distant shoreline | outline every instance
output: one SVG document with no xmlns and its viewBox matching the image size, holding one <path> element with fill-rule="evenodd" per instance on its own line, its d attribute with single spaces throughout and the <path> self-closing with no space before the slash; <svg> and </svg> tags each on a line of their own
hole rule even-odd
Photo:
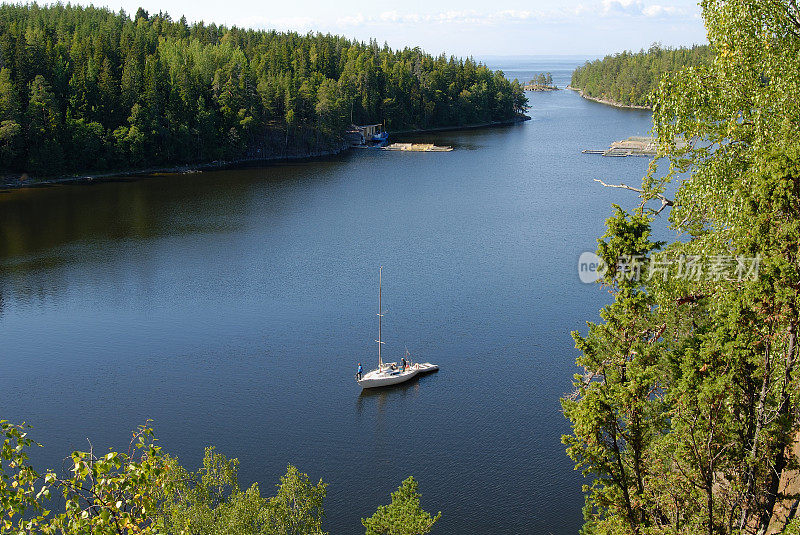
<svg viewBox="0 0 800 535">
<path fill-rule="evenodd" d="M 647 110 L 652 111 L 652 107 L 648 106 L 630 105 L 620 103 L 609 99 L 605 99 L 589 96 L 582 90 L 568 85 L 565 89 L 577 92 L 582 98 L 617 108 L 628 109 Z"/>
<path fill-rule="evenodd" d="M 313 160 L 340 154 L 352 148 L 348 142 L 344 142 L 332 149 L 316 151 L 310 151 L 306 153 L 276 156 L 243 158 L 232 160 L 222 160 L 203 163 L 121 170 L 98 173 L 79 173 L 74 175 L 45 178 L 29 178 L 21 179 L 22 175 L 15 175 L 0 177 L 0 192 L 5 191 L 67 184 L 86 183 L 124 177 L 142 177 L 157 174 L 185 174 L 211 170 L 233 168 L 249 164 L 260 163 L 268 164 L 301 160 Z M 514 125 L 529 120 L 528 116 L 522 115 L 508 120 L 468 125 L 422 129 L 406 130 L 391 132 L 390 135 L 405 135 L 479 129 Z"/>
<path fill-rule="evenodd" d="M 89 174 L 79 173 L 74 175 L 45 178 L 34 178 L 22 179 L 7 176 L 0 179 L 0 191 L 41 187 L 56 185 L 101 181 L 124 177 L 141 177 L 159 174 L 186 174 L 204 171 L 236 167 L 252 163 L 272 163 L 321 158 L 339 154 L 350 148 L 349 143 L 344 143 L 333 149 L 317 151 L 312 151 L 303 154 L 262 157 L 243 158 L 232 160 L 220 160 L 203 163 L 177 165 L 173 166 L 120 170 Z"/>
</svg>

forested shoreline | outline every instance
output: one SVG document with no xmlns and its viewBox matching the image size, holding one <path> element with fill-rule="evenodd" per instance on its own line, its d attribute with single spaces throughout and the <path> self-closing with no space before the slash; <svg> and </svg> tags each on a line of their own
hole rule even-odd
<svg viewBox="0 0 800 535">
<path fill-rule="evenodd" d="M 39 176 L 198 164 L 216 161 L 301 156 L 340 150 L 348 125 L 384 122 L 389 130 L 413 130 L 505 122 L 521 116 L 527 102 L 520 84 L 473 60 L 427 54 L 417 48 L 397 50 L 371 42 L 363 43 L 332 35 L 250 30 L 202 23 L 188 24 L 184 17 L 175 22 L 167 13 L 150 14 L 140 8 L 133 17 L 101 8 L 57 5 L 48 6 L 3 4 L 0 8 L 0 174 L 29 173 Z"/>
<path fill-rule="evenodd" d="M 698 45 L 691 47 L 667 48 L 654 44 L 647 50 L 636 52 L 626 51 L 589 62 L 573 71 L 570 87 L 580 92 L 583 96 L 601 102 L 621 107 L 652 107 L 652 99 L 664 74 L 677 71 L 685 67 L 700 66 L 708 63 L 713 55 L 708 45 Z"/>
</svg>

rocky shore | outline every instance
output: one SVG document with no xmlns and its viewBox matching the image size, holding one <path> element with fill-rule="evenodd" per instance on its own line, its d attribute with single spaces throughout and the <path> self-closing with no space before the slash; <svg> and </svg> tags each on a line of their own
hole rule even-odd
<svg viewBox="0 0 800 535">
<path fill-rule="evenodd" d="M 612 100 L 594 97 L 588 95 L 582 90 L 578 88 L 572 87 L 570 84 L 566 89 L 578 92 L 580 96 L 588 100 L 615 107 L 619 108 L 628 109 L 651 110 L 653 109 L 649 106 L 629 105 L 620 103 Z"/>
</svg>

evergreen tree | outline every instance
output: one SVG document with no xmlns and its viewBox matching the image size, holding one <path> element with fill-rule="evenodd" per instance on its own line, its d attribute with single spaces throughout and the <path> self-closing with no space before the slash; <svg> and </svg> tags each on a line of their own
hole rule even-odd
<svg viewBox="0 0 800 535">
<path fill-rule="evenodd" d="M 176 22 L 168 15 L 138 9 L 133 18 L 94 7 L 3 4 L 0 8 L 0 122 L 6 121 L 0 141 L 0 172 L 62 173 L 282 155 L 340 148 L 349 125 L 385 122 L 390 129 L 413 129 L 510 120 L 522 113 L 527 102 L 520 85 L 469 60 L 434 58 L 416 49 L 394 50 L 330 35 L 248 30 L 199 23 L 188 26 L 184 17 Z M 26 112 L 33 85 L 36 89 L 34 112 Z M 44 95 L 39 77 L 48 85 Z"/>
<path fill-rule="evenodd" d="M 433 526 L 441 518 L 441 512 L 433 516 L 423 510 L 420 505 L 421 496 L 418 491 L 418 484 L 412 476 L 403 481 L 397 491 L 392 492 L 390 505 L 380 506 L 374 515 L 367 519 L 362 519 L 362 523 L 366 529 L 366 535 L 423 535 L 430 532 Z"/>
<path fill-rule="evenodd" d="M 37 75 L 30 85 L 30 95 L 26 112 L 28 157 L 31 169 L 37 172 L 46 174 L 60 172 L 63 168 L 63 153 L 61 143 L 61 114 L 56 105 L 55 98 L 50 85 L 42 75 Z"/>
</svg>

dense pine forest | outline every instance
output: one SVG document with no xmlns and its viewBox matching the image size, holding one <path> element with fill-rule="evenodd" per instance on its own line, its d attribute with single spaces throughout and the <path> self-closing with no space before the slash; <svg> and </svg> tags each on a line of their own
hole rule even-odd
<svg viewBox="0 0 800 535">
<path fill-rule="evenodd" d="M 642 50 L 637 53 L 627 51 L 612 55 L 587 63 L 573 72 L 571 86 L 582 91 L 586 96 L 611 101 L 621 105 L 650 107 L 652 98 L 664 73 L 677 71 L 684 67 L 695 66 L 707 63 L 712 56 L 709 46 L 702 45 L 689 48 L 663 48 L 655 44 L 646 51 Z"/>
<path fill-rule="evenodd" d="M 415 48 L 395 51 L 374 41 L 362 43 L 331 35 L 284 33 L 175 21 L 163 12 L 152 16 L 140 8 L 134 17 L 104 9 L 64 5 L 0 5 L 0 175 L 15 172 L 50 175 L 238 159 L 310 154 L 339 148 L 348 125 L 384 122 L 389 130 L 455 126 L 509 120 L 522 113 L 527 101 L 520 85 L 470 59 L 434 57 Z"/>
</svg>

